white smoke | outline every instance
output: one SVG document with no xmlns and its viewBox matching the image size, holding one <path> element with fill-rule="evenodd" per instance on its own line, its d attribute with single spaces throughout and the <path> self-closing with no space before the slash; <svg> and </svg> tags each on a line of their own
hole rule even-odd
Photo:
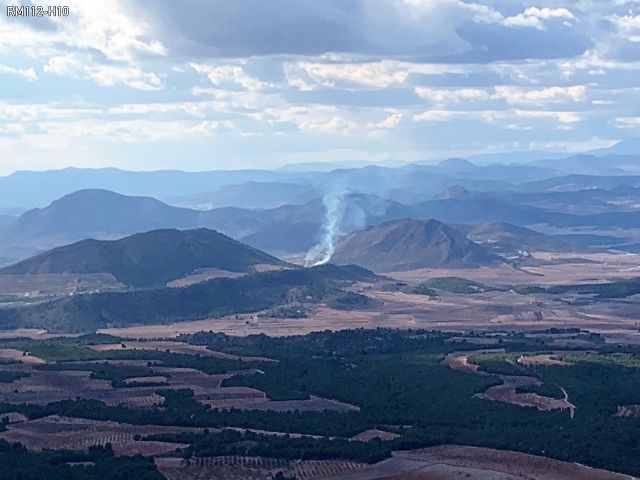
<svg viewBox="0 0 640 480">
<path fill-rule="evenodd" d="M 341 235 L 341 225 L 343 221 L 345 209 L 344 204 L 344 200 L 346 192 L 343 190 L 334 190 L 323 197 L 323 202 L 325 209 L 325 215 L 322 236 L 320 242 L 309 250 L 305 258 L 305 266 L 308 267 L 322 265 L 329 262 L 335 251 L 335 244 Z"/>
</svg>

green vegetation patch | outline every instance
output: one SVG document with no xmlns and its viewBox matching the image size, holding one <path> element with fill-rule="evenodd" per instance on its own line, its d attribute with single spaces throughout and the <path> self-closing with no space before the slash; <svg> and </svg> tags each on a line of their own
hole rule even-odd
<svg viewBox="0 0 640 480">
<path fill-rule="evenodd" d="M 110 445 L 103 447 L 90 447 L 88 452 L 54 451 L 45 451 L 38 453 L 31 452 L 19 444 L 12 444 L 0 439 L 0 480 L 37 480 L 48 479 L 83 480 L 127 480 L 133 478 L 137 480 L 163 480 L 164 476 L 159 473 L 154 464 L 153 459 L 140 456 L 128 457 L 115 457 Z M 69 462 L 91 462 L 87 465 L 69 466 Z"/>
<path fill-rule="evenodd" d="M 143 438 L 149 440 L 190 444 L 183 454 L 185 458 L 198 457 L 231 456 L 268 457 L 291 460 L 314 460 L 334 459 L 349 460 L 370 463 L 374 463 L 390 456 L 391 446 L 380 441 L 374 441 L 369 443 L 349 441 L 343 438 L 334 439 L 306 437 L 296 438 L 285 436 L 266 435 L 250 432 L 240 432 L 232 430 L 225 430 L 221 432 L 162 434 L 153 435 Z"/>
<path fill-rule="evenodd" d="M 29 376 L 29 374 L 20 372 L 0 371 L 0 383 L 11 383 L 21 378 L 23 378 Z"/>
<path fill-rule="evenodd" d="M 418 285 L 415 289 L 416 293 L 430 295 L 435 291 L 443 291 L 456 294 L 468 294 L 481 293 L 492 290 L 494 289 L 486 285 L 459 277 L 435 277 L 427 280 Z"/>
</svg>

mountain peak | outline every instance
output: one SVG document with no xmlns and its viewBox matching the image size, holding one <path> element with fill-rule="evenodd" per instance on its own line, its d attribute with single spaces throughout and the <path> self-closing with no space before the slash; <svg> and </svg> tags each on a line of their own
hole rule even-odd
<svg viewBox="0 0 640 480">
<path fill-rule="evenodd" d="M 402 219 L 387 222 L 370 227 L 365 230 L 354 232 L 347 236 L 338 243 L 332 262 L 339 264 L 355 263 L 375 271 L 384 272 L 407 270 L 429 267 L 474 267 L 495 262 L 496 258 L 453 228 L 435 219 L 424 220 Z"/>
</svg>

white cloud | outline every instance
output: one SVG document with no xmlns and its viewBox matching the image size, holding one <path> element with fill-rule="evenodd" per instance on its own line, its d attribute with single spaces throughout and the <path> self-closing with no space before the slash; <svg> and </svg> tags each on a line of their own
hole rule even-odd
<svg viewBox="0 0 640 480">
<path fill-rule="evenodd" d="M 134 89 L 146 91 L 163 89 L 163 82 L 155 73 L 145 72 L 137 66 L 121 64 L 108 65 L 93 63 L 87 58 L 83 59 L 73 53 L 51 57 L 42 70 L 46 73 L 61 76 L 70 76 L 76 78 L 90 79 L 102 86 L 113 86 L 119 84 L 124 84 Z"/>
<path fill-rule="evenodd" d="M 394 129 L 400 125 L 404 118 L 404 114 L 401 112 L 391 112 L 384 120 L 376 125 L 379 128 L 390 129 Z"/>
<path fill-rule="evenodd" d="M 634 116 L 632 117 L 619 117 L 615 119 L 616 125 L 620 128 L 640 128 L 640 116 Z"/>
<path fill-rule="evenodd" d="M 421 98 L 437 104 L 455 104 L 464 101 L 475 101 L 486 100 L 491 97 L 490 93 L 483 89 L 471 88 L 445 89 L 438 89 L 422 87 L 415 87 L 415 93 Z"/>
<path fill-rule="evenodd" d="M 350 86 L 360 86 L 370 88 L 385 88 L 405 84 L 410 76 L 417 74 L 446 74 L 461 73 L 469 71 L 471 67 L 464 65 L 453 65 L 405 62 L 393 60 L 382 60 L 374 62 L 352 63 L 326 63 L 302 61 L 285 63 L 283 67 L 289 85 L 300 90 L 312 90 L 318 87 L 333 88 L 341 85 Z"/>
<path fill-rule="evenodd" d="M 69 7 L 71 14 L 67 17 L 53 17 L 41 20 L 53 23 L 54 29 L 37 29 L 31 28 L 23 22 L 12 19 L 4 15 L 0 19 L 0 51 L 11 47 L 20 48 L 33 48 L 36 52 L 62 48 L 86 51 L 99 51 L 108 60 L 130 62 L 142 55 L 163 56 L 167 54 L 167 50 L 160 41 L 149 38 L 150 28 L 143 18 L 130 15 L 125 2 L 114 0 L 102 0 L 98 2 L 91 2 L 80 0 L 67 0 L 64 5 Z"/>
<path fill-rule="evenodd" d="M 18 68 L 0 64 L 0 73 L 4 73 L 16 75 L 20 76 L 28 80 L 33 81 L 37 79 L 37 76 L 35 71 L 32 67 L 28 68 Z"/>
<path fill-rule="evenodd" d="M 417 122 L 449 122 L 457 120 L 478 120 L 487 123 L 508 122 L 504 125 L 514 129 L 515 124 L 512 122 L 519 119 L 530 120 L 549 119 L 564 125 L 573 124 L 581 121 L 582 117 L 579 113 L 570 111 L 527 110 L 518 109 L 508 110 L 449 110 L 436 109 L 413 115 L 413 120 Z"/>
<path fill-rule="evenodd" d="M 506 17 L 503 21 L 503 25 L 514 27 L 530 27 L 540 30 L 544 30 L 546 27 L 544 21 L 552 19 L 558 19 L 568 21 L 576 20 L 576 18 L 572 12 L 565 8 L 547 8 L 529 7 L 519 14 L 511 17 Z"/>
<path fill-rule="evenodd" d="M 282 108 L 267 108 L 262 112 L 248 115 L 253 119 L 262 122 L 266 122 L 270 125 L 276 127 L 282 124 L 290 124 L 294 125 L 296 129 L 302 132 L 326 134 L 347 133 L 357 128 L 357 123 L 350 119 L 340 112 L 338 108 L 332 106 L 314 105 L 307 106 L 293 106 Z"/>
<path fill-rule="evenodd" d="M 578 85 L 566 87 L 560 87 L 556 86 L 540 89 L 534 89 L 503 85 L 501 86 L 496 86 L 494 97 L 499 99 L 503 99 L 510 105 L 532 105 L 550 103 L 578 102 L 584 100 L 587 92 L 586 86 L 582 85 Z"/>
<path fill-rule="evenodd" d="M 261 90 L 269 87 L 273 85 L 262 81 L 247 74 L 241 66 L 235 65 L 219 65 L 221 66 L 199 64 L 195 63 L 188 64 L 197 72 L 206 76 L 214 86 L 219 87 L 229 84 L 233 84 L 241 86 L 249 91 Z"/>
<path fill-rule="evenodd" d="M 640 15 L 626 15 L 622 16 L 614 15 L 609 18 L 616 26 L 619 32 L 626 38 L 632 42 L 640 42 Z"/>
</svg>

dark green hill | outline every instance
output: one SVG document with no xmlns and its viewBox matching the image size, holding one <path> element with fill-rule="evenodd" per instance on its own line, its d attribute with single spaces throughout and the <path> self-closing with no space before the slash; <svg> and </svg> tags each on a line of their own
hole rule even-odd
<svg viewBox="0 0 640 480">
<path fill-rule="evenodd" d="M 356 266 L 323 265 L 318 267 L 291 269 L 251 274 L 235 278 L 220 278 L 182 288 L 163 288 L 151 290 L 89 294 L 66 297 L 62 299 L 20 308 L 0 309 L 0 329 L 24 327 L 36 327 L 58 332 L 92 332 L 97 329 L 113 326 L 118 327 L 141 324 L 159 324 L 241 313 L 255 312 L 294 302 L 319 303 L 338 292 L 343 284 L 358 281 L 373 281 L 377 278 L 372 272 Z"/>
<path fill-rule="evenodd" d="M 206 268 L 215 268 L 236 272 L 250 272 L 256 264 L 286 265 L 282 261 L 259 250 L 255 249 L 215 231 L 206 229 L 185 230 L 163 229 L 139 234 L 113 241 L 85 240 L 70 245 L 59 247 L 0 270 L 0 272 L 7 274 L 78 273 L 82 274 L 95 273 L 110 273 L 121 282 L 129 286 L 140 287 L 162 286 L 168 281 L 183 277 L 197 269 Z"/>
</svg>

